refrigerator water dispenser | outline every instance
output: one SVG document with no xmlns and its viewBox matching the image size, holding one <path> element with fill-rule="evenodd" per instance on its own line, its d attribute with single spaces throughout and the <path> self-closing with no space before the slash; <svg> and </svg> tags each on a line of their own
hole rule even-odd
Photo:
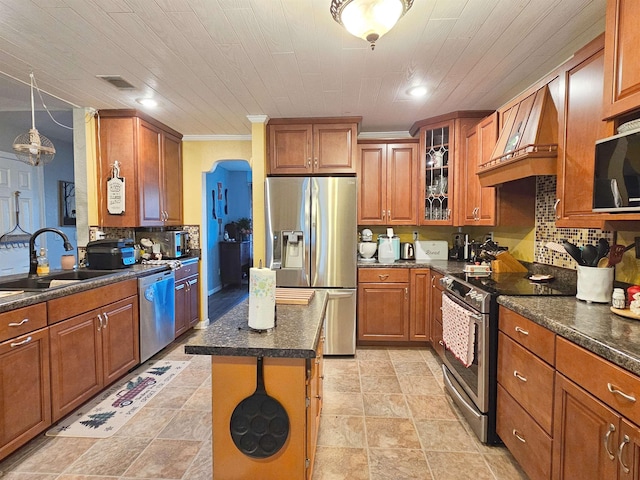
<svg viewBox="0 0 640 480">
<path fill-rule="evenodd" d="M 288 231 L 282 232 L 283 248 L 282 268 L 303 268 L 304 250 L 304 240 L 302 231 Z"/>
</svg>

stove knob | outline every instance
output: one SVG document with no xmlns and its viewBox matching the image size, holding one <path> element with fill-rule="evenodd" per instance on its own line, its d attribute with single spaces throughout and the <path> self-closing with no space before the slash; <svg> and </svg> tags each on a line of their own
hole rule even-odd
<svg viewBox="0 0 640 480">
<path fill-rule="evenodd" d="M 446 287 L 450 287 L 453 283 L 453 278 L 447 277 L 442 277 L 440 280 L 441 285 L 445 286 Z"/>
</svg>

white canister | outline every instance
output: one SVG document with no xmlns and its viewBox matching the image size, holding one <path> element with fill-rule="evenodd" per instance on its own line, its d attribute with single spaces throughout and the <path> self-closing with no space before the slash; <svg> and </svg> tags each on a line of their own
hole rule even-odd
<svg viewBox="0 0 640 480">
<path fill-rule="evenodd" d="M 606 303 L 610 303 L 613 291 L 614 273 L 615 271 L 613 267 L 603 268 L 583 266 L 577 266 L 577 292 L 576 297 L 587 302 Z"/>
</svg>

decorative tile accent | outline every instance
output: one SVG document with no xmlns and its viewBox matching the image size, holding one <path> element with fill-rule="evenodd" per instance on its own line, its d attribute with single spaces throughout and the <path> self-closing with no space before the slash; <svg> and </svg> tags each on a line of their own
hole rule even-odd
<svg viewBox="0 0 640 480">
<path fill-rule="evenodd" d="M 565 239 L 581 247 L 587 244 L 596 244 L 599 238 L 604 237 L 612 244 L 614 240 L 613 232 L 596 229 L 562 228 L 556 227 L 554 206 L 556 199 L 556 192 L 557 176 L 538 176 L 536 185 L 535 238 L 535 247 L 534 256 L 535 262 L 566 268 L 576 269 L 577 264 L 568 254 L 555 252 L 546 248 L 545 244 L 550 241 L 560 243 Z"/>
</svg>

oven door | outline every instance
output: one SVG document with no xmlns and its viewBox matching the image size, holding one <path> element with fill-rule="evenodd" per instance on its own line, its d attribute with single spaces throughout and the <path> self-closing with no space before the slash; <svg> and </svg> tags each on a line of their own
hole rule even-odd
<svg viewBox="0 0 640 480">
<path fill-rule="evenodd" d="M 489 410 L 489 314 L 481 314 L 476 310 L 460 301 L 453 295 L 445 291 L 441 294 L 451 301 L 447 302 L 444 298 L 442 309 L 443 323 L 446 314 L 461 314 L 468 315 L 472 322 L 471 327 L 473 331 L 473 360 L 468 367 L 453 354 L 449 348 L 445 348 L 443 361 L 451 375 L 455 378 L 456 382 L 480 413 L 486 414 Z"/>
</svg>

